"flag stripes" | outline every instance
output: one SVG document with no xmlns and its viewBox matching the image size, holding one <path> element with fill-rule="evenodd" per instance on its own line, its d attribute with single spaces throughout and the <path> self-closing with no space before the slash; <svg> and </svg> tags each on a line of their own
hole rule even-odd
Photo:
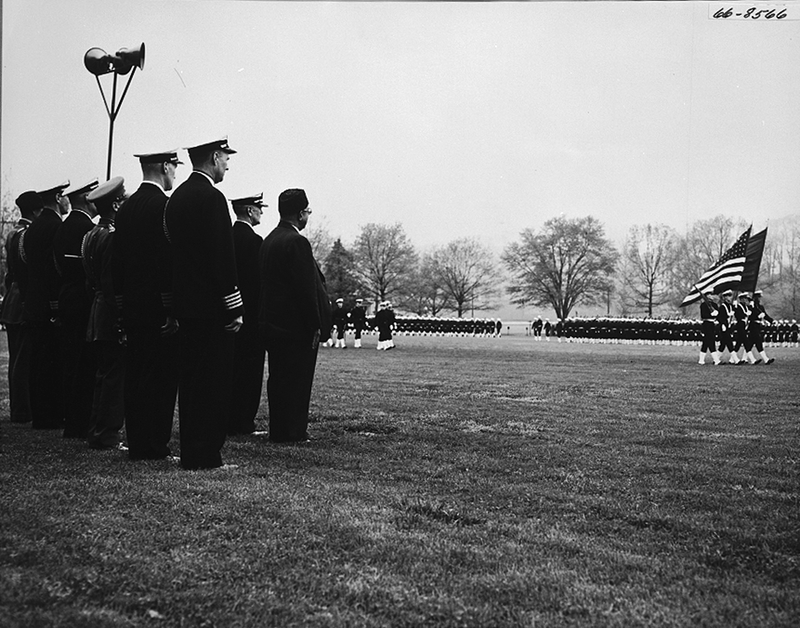
<svg viewBox="0 0 800 628">
<path fill-rule="evenodd" d="M 715 264 L 701 276 L 681 303 L 680 308 L 701 300 L 701 293 L 720 292 L 726 289 L 737 289 L 742 279 L 747 258 L 747 248 L 752 226 L 752 224 L 737 240 L 733 246 L 725 252 Z"/>
</svg>

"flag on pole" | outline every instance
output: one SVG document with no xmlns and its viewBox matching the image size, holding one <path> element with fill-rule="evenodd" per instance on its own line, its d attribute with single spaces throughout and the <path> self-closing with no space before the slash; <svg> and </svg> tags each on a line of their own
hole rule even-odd
<svg viewBox="0 0 800 628">
<path fill-rule="evenodd" d="M 761 262 L 766 239 L 767 229 L 764 230 L 752 236 L 747 243 L 745 266 L 740 285 L 738 289 L 742 292 L 755 292 Z"/>
<path fill-rule="evenodd" d="M 701 300 L 701 293 L 721 292 L 727 289 L 738 289 L 745 267 L 748 243 L 752 227 L 752 224 L 738 239 L 732 247 L 726 251 L 714 265 L 702 275 L 700 279 L 693 285 L 692 289 L 681 303 L 680 308 Z"/>
</svg>

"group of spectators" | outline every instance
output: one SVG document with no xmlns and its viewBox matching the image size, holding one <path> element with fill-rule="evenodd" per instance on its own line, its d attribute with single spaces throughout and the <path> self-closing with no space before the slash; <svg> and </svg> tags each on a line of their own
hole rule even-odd
<svg viewBox="0 0 800 628">
<path fill-rule="evenodd" d="M 318 347 L 330 335 L 331 311 L 323 277 L 307 239 L 301 235 L 312 211 L 303 189 L 286 189 L 278 198 L 279 223 L 264 240 L 253 231 L 264 211 L 263 194 L 228 200 L 215 186 L 223 180 L 233 151 L 225 138 L 187 148 L 193 172 L 168 198 L 180 161 L 177 151 L 137 154 L 144 181 L 133 194 L 127 194 L 122 176 L 70 189 L 69 181 L 40 191 L 28 190 L 15 199 L 21 217 L 5 241 L 8 264 L 1 320 L 8 333 L 10 420 L 40 429 L 61 430 L 65 438 L 86 439 L 90 448 L 124 450 L 132 461 L 173 458 L 170 445 L 176 400 L 180 425 L 180 464 L 186 469 L 222 468 L 221 449 L 228 435 L 257 433 L 254 419 L 260 403 L 266 355 L 269 359 L 269 432 L 260 432 L 276 443 L 306 443 L 309 405 Z M 229 206 L 237 214 L 232 225 Z M 127 445 L 120 439 L 124 425 Z"/>
</svg>

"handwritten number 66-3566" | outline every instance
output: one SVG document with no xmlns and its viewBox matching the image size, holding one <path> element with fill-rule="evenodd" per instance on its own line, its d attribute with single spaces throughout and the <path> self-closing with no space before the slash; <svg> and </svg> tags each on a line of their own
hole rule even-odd
<svg viewBox="0 0 800 628">
<path fill-rule="evenodd" d="M 785 8 L 778 11 L 774 9 L 765 9 L 759 10 L 755 7 L 751 7 L 743 13 L 734 13 L 732 8 L 725 9 L 725 8 L 720 9 L 713 14 L 714 19 L 723 19 L 731 17 L 735 15 L 747 19 L 758 19 L 762 18 L 767 19 L 783 19 L 788 15 Z"/>
</svg>

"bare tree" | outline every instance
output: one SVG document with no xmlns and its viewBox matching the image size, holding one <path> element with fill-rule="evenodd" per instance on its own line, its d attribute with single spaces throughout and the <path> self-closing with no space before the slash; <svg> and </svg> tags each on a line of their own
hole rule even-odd
<svg viewBox="0 0 800 628">
<path fill-rule="evenodd" d="M 441 280 L 435 271 L 433 252 L 426 252 L 422 256 L 414 274 L 411 293 L 407 295 L 406 302 L 408 309 L 420 315 L 437 316 L 443 311 L 450 309 L 451 304 L 447 294 L 443 290 Z"/>
<path fill-rule="evenodd" d="M 413 277 L 417 262 L 417 254 L 400 224 L 388 225 L 370 223 L 363 226 L 352 249 L 355 261 L 354 272 L 363 290 L 370 294 L 376 303 L 389 297 L 402 300 L 405 296 L 413 292 Z"/>
<path fill-rule="evenodd" d="M 432 257 L 432 269 L 437 282 L 450 302 L 450 307 L 460 319 L 467 308 L 474 310 L 485 310 L 494 307 L 492 300 L 497 294 L 500 280 L 492 252 L 476 240 L 471 238 L 461 238 L 435 250 Z"/>
<path fill-rule="evenodd" d="M 612 243 L 604 237 L 604 228 L 594 217 L 589 217 L 577 219 L 555 218 L 544 222 L 540 235 L 527 228 L 521 233 L 519 242 L 513 243 L 506 248 L 502 260 L 514 277 L 507 291 L 512 295 L 512 302 L 517 304 L 530 303 L 541 306 L 551 305 L 559 319 L 566 318 L 577 303 L 595 304 L 603 302 L 612 286 L 612 277 L 619 254 Z"/>
<path fill-rule="evenodd" d="M 759 286 L 765 285 L 765 295 L 770 297 L 769 308 L 772 315 L 777 318 L 797 319 L 800 314 L 800 218 L 793 217 L 774 228 L 770 227 L 770 238 L 773 242 L 772 246 L 773 256 L 776 261 L 772 268 L 765 269 L 762 262 L 762 276 L 766 269 L 772 272 L 765 277 L 766 281 L 759 280 Z"/>
<path fill-rule="evenodd" d="M 328 258 L 334 243 L 334 239 L 331 235 L 327 225 L 324 221 L 320 222 L 314 221 L 304 230 L 304 234 L 311 244 L 313 253 L 316 260 L 321 263 Z"/>
<path fill-rule="evenodd" d="M 675 297 L 675 305 L 679 304 L 702 274 L 717 262 L 747 228 L 747 224 L 740 220 L 736 220 L 722 215 L 706 220 L 698 221 L 693 224 L 687 233 L 681 240 L 675 264 L 673 268 L 672 279 Z"/>
<path fill-rule="evenodd" d="M 624 304 L 634 310 L 643 310 L 651 317 L 655 308 L 671 301 L 674 296 L 672 273 L 679 250 L 679 239 L 677 233 L 668 226 L 656 224 L 647 224 L 642 226 L 636 225 L 631 227 L 623 247 L 621 282 L 622 286 L 621 295 L 623 300 L 630 302 Z"/>
<path fill-rule="evenodd" d="M 6 273 L 7 267 L 5 244 L 8 233 L 12 230 L 17 222 L 19 214 L 9 188 L 7 176 L 4 176 L 4 184 L 2 187 L 2 197 L 0 197 L 0 296 L 5 296 L 5 284 L 2 280 Z"/>
</svg>

